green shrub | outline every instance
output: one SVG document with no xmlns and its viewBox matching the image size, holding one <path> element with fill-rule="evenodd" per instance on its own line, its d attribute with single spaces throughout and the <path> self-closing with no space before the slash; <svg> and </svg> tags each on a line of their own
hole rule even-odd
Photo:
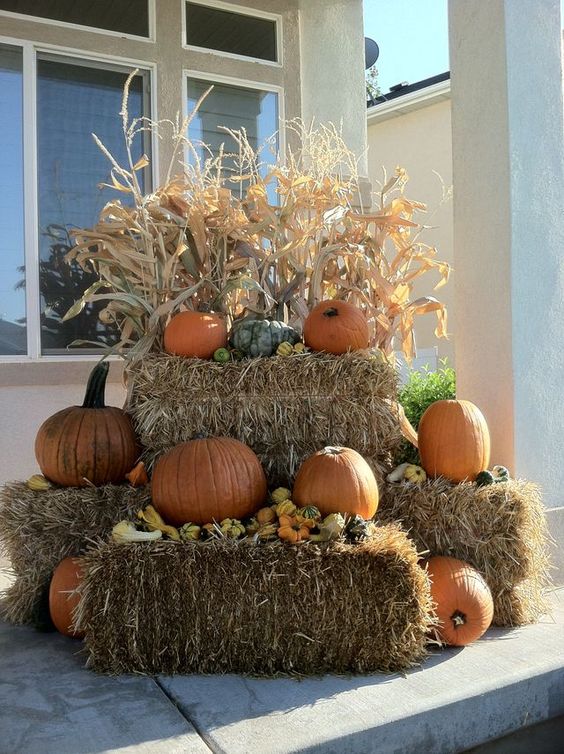
<svg viewBox="0 0 564 754">
<path fill-rule="evenodd" d="M 407 383 L 399 392 L 399 400 L 409 421 L 417 429 L 420 419 L 427 407 L 435 401 L 447 399 L 454 399 L 456 394 L 455 373 L 454 369 L 448 366 L 448 360 L 443 358 L 440 362 L 441 366 L 436 372 L 430 371 L 427 366 L 411 372 Z M 397 463 L 407 462 L 416 464 L 420 463 L 418 451 L 411 444 L 404 440 L 398 453 Z"/>
</svg>

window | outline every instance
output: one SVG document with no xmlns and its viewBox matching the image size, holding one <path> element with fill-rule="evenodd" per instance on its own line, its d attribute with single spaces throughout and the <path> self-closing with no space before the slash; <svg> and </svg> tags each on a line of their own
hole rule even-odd
<svg viewBox="0 0 564 754">
<path fill-rule="evenodd" d="M 0 45 L 0 110 L 3 116 L 3 132 L 0 141 L 0 326 L 0 356 L 69 354 L 68 347 L 75 340 L 101 341 L 110 344 L 115 340 L 114 330 L 98 321 L 98 313 L 104 303 L 87 305 L 80 315 L 66 322 L 61 321 L 71 305 L 97 277 L 93 272 L 68 263 L 64 260 L 72 243 L 72 228 L 94 226 L 105 203 L 116 197 L 126 203 L 129 196 L 98 185 L 110 181 L 110 163 L 95 143 L 91 134 L 95 133 L 120 164 L 127 165 L 126 151 L 119 114 L 122 106 L 123 87 L 130 70 L 122 66 L 39 52 L 26 42 L 23 47 Z M 128 109 L 130 119 L 150 116 L 150 72 L 142 69 L 131 82 Z M 150 135 L 145 131 L 135 136 L 132 151 L 135 162 L 144 153 L 151 156 Z M 150 168 L 137 172 L 143 191 L 151 189 Z"/>
<path fill-rule="evenodd" d="M 191 112 L 199 99 L 213 83 L 213 88 L 204 100 L 189 127 L 189 137 L 195 145 L 201 163 L 210 155 L 203 145 L 208 145 L 213 155 L 218 156 L 222 144 L 226 153 L 233 154 L 236 150 L 236 146 L 232 138 L 219 128 L 223 126 L 235 130 L 245 128 L 249 142 L 254 149 L 263 147 L 261 154 L 262 170 L 265 174 L 269 165 L 274 162 L 276 153 L 280 147 L 277 133 L 279 127 L 278 96 L 275 92 L 235 85 L 202 80 L 188 77 L 188 108 Z M 276 195 L 271 185 L 272 195 L 268 197 L 272 203 L 276 203 Z M 233 165 L 233 158 L 226 157 L 225 166 Z"/>
<path fill-rule="evenodd" d="M 190 46 L 271 62 L 278 62 L 277 21 L 273 18 L 260 17 L 239 11 L 235 7 L 231 10 L 193 2 L 186 2 L 186 43 Z"/>
<path fill-rule="evenodd" d="M 77 264 L 69 265 L 63 260 L 72 243 L 69 231 L 74 227 L 90 227 L 95 223 L 103 206 L 116 195 L 124 202 L 124 196 L 106 188 L 98 189 L 98 184 L 109 180 L 110 164 L 94 142 L 91 134 L 95 133 L 120 164 L 126 165 L 126 154 L 119 116 L 126 72 L 77 63 L 42 55 L 37 62 L 37 140 L 41 337 L 42 353 L 64 352 L 67 346 L 76 339 L 113 342 L 114 333 L 98 321 L 98 312 L 104 304 L 88 305 L 79 316 L 62 323 L 62 317 L 83 291 L 97 279 L 95 273 L 85 272 Z M 148 115 L 145 99 L 145 81 L 141 74 L 132 81 L 128 107 L 130 118 Z M 134 145 L 134 159 L 138 159 L 148 148 L 139 137 Z M 142 185 L 147 177 L 140 175 Z"/>
<path fill-rule="evenodd" d="M 21 49 L 0 46 L 0 111 L 3 115 L 2 136 L 0 140 L 0 347 L 0 355 L 12 355 L 25 354 L 27 350 L 25 319 L 26 309 L 25 288 L 23 284 L 24 270 L 24 194 L 23 171 L 23 57 Z"/>
<path fill-rule="evenodd" d="M 94 2 L 90 0 L 0 0 L 0 11 L 6 11 L 56 21 L 90 27 L 107 31 L 144 37 L 149 37 L 149 0 L 98 0 Z"/>
</svg>

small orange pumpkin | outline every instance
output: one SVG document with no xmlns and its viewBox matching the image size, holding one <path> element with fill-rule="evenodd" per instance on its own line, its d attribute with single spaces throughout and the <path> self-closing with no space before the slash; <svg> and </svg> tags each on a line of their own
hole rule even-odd
<svg viewBox="0 0 564 754">
<path fill-rule="evenodd" d="M 494 609 L 491 591 L 480 573 L 466 562 L 446 556 L 434 556 L 425 563 L 431 582 L 431 595 L 436 605 L 436 611 L 439 619 L 438 634 L 443 642 L 452 646 L 464 646 L 480 638 L 490 626 Z"/>
<path fill-rule="evenodd" d="M 339 300 L 327 300 L 316 305 L 305 320 L 303 334 L 305 345 L 316 351 L 324 351 L 337 355 L 345 353 L 351 350 L 365 349 L 369 347 L 369 329 L 367 320 L 362 310 L 350 303 Z"/>
<path fill-rule="evenodd" d="M 82 638 L 84 634 L 72 631 L 73 617 L 73 612 L 81 597 L 75 591 L 82 581 L 81 559 L 68 557 L 59 563 L 53 574 L 49 590 L 49 608 L 52 621 L 59 632 L 69 637 Z"/>
<path fill-rule="evenodd" d="M 293 490 L 293 499 L 299 507 L 315 505 L 324 516 L 333 513 L 359 514 L 363 519 L 371 519 L 376 512 L 379 501 L 379 492 L 377 482 L 372 470 L 364 458 L 353 449 L 338 447 L 327 447 L 306 459 L 298 471 Z"/>
<path fill-rule="evenodd" d="M 227 347 L 227 327 L 225 317 L 219 314 L 208 313 L 190 310 L 178 313 L 172 318 L 165 328 L 164 335 L 164 348 L 167 353 L 193 358 L 211 359 L 216 349 Z"/>
<path fill-rule="evenodd" d="M 120 483 L 131 469 L 139 454 L 134 430 L 129 416 L 120 408 L 105 406 L 104 391 L 109 365 L 106 360 L 93 369 L 90 375 L 83 404 L 66 408 L 49 417 L 39 428 L 35 443 L 35 454 L 41 470 L 46 478 L 59 485 L 80 487 L 90 484 L 97 486 L 109 483 Z"/>
<path fill-rule="evenodd" d="M 303 519 L 298 520 L 298 518 L 286 515 L 279 516 L 278 536 L 283 540 L 287 541 L 293 544 L 309 539 L 311 529 L 315 525 L 315 521 Z"/>
<path fill-rule="evenodd" d="M 470 401 L 462 400 L 440 400 L 430 405 L 421 418 L 418 428 L 418 445 L 422 466 L 430 477 L 442 476 L 454 482 L 460 482 L 466 479 L 472 482 L 480 472 L 488 468 L 490 459 L 490 438 L 487 423 L 481 411 Z"/>
<path fill-rule="evenodd" d="M 241 520 L 251 516 L 265 500 L 267 492 L 267 483 L 260 461 L 254 452 L 242 442 L 228 437 L 195 439 L 177 446 L 159 458 L 154 467 L 151 484 L 153 505 L 167 522 L 176 526 L 189 521 L 199 525 L 214 521 L 220 522 L 227 518 Z"/>
</svg>

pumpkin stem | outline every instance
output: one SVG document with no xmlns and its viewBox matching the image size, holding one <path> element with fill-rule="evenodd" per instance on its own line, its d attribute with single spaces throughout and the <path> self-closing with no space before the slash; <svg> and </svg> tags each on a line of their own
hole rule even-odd
<svg viewBox="0 0 564 754">
<path fill-rule="evenodd" d="M 453 621 L 455 628 L 465 625 L 467 621 L 466 616 L 460 611 L 456 610 L 451 617 L 452 622 Z"/>
<path fill-rule="evenodd" d="M 339 313 L 337 309 L 333 307 L 328 308 L 323 311 L 323 316 L 328 317 L 334 317 L 339 315 Z"/>
<path fill-rule="evenodd" d="M 343 452 L 343 448 L 342 447 L 332 446 L 327 446 L 322 451 L 324 455 L 339 455 Z"/>
<path fill-rule="evenodd" d="M 91 408 L 100 409 L 105 408 L 104 394 L 106 381 L 109 369 L 109 364 L 106 360 L 95 366 L 90 375 L 88 381 L 84 401 L 82 405 L 85 408 Z"/>
</svg>

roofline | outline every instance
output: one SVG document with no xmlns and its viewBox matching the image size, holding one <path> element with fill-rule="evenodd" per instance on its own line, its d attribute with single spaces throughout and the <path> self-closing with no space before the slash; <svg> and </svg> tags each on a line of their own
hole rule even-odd
<svg viewBox="0 0 564 754">
<path fill-rule="evenodd" d="M 367 108 L 367 117 L 368 123 L 399 116 L 407 112 L 431 105 L 442 100 L 450 99 L 450 74 L 446 73 L 423 81 L 392 93 L 376 99 L 373 104 Z"/>
</svg>

